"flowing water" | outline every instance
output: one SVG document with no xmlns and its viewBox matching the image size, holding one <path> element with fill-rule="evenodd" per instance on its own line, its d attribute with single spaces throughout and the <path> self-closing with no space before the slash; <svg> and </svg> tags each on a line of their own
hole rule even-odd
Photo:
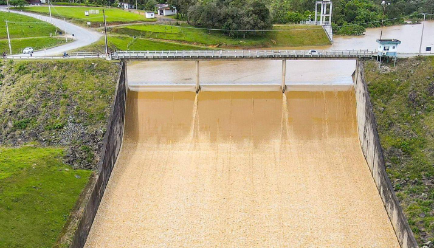
<svg viewBox="0 0 434 248">
<path fill-rule="evenodd" d="M 333 92 L 288 92 L 284 94 L 277 92 L 215 92 L 185 93 L 129 92 L 128 96 L 124 143 L 88 238 L 86 247 L 399 247 L 397 240 L 361 150 L 357 133 L 355 106 L 355 97 L 353 91 Z"/>
</svg>

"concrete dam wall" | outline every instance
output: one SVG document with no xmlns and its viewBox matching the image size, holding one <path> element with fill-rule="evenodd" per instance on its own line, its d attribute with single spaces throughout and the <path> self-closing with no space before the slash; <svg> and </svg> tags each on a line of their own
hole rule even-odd
<svg viewBox="0 0 434 248">
<path fill-rule="evenodd" d="M 363 63 L 358 62 L 356 68 L 354 75 L 353 74 L 357 106 L 357 111 L 358 133 L 363 153 L 384 204 L 389 217 L 393 226 L 401 247 L 418 247 L 417 243 L 400 206 L 395 194 L 389 178 L 385 169 L 384 157 L 379 138 L 376 125 L 375 117 L 366 83 L 364 77 L 364 72 Z"/>
<path fill-rule="evenodd" d="M 122 143 L 124 132 L 125 112 L 127 88 L 125 83 L 126 77 L 126 65 L 123 63 L 116 90 L 114 103 L 113 103 L 103 143 L 102 153 L 100 163 L 98 166 L 98 175 L 95 183 L 91 189 L 90 196 L 87 201 L 84 211 L 74 237 L 71 247 L 83 247 L 85 243 L 102 198 L 110 177 L 112 171 L 115 165 Z"/>
<path fill-rule="evenodd" d="M 108 131 L 106 149 L 98 180 L 76 235 L 73 247 L 211 247 L 416 247 L 417 245 L 393 193 L 382 164 L 382 155 L 368 94 L 363 79 L 363 69 L 359 63 L 354 76 L 356 90 L 280 92 L 201 92 L 197 95 L 192 92 L 143 92 L 125 91 L 125 73 L 119 83 L 117 95 Z"/>
</svg>

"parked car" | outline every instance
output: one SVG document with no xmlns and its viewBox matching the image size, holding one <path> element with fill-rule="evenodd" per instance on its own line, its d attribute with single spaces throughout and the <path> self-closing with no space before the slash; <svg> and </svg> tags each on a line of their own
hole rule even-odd
<svg viewBox="0 0 434 248">
<path fill-rule="evenodd" d="M 33 53 L 34 49 L 31 47 L 27 47 L 23 50 L 23 54 L 29 54 Z"/>
<path fill-rule="evenodd" d="M 318 51 L 314 50 L 309 50 L 307 54 L 308 55 L 317 55 L 315 56 L 320 55 L 321 55 Z"/>
</svg>

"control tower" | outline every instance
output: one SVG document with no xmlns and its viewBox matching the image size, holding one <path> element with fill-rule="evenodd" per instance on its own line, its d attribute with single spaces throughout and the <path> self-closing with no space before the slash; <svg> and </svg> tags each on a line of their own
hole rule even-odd
<svg viewBox="0 0 434 248">
<path fill-rule="evenodd" d="M 315 8 L 315 17 L 314 21 L 316 25 L 322 25 L 330 41 L 333 42 L 332 25 L 331 27 L 332 21 L 332 2 L 329 0 L 324 0 L 322 1 L 316 1 Z M 320 12 L 317 11 L 320 10 Z"/>
</svg>

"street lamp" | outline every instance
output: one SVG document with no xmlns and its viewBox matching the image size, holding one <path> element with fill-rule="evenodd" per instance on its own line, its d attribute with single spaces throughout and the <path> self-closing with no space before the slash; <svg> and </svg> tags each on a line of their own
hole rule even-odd
<svg viewBox="0 0 434 248">
<path fill-rule="evenodd" d="M 389 6 L 390 4 L 390 2 L 387 2 L 383 0 L 381 3 L 381 4 L 383 8 L 383 12 L 382 23 L 382 27 L 384 27 L 384 22 L 385 12 L 386 6 Z M 383 29 L 382 31 L 381 29 L 380 40 L 382 37 Z"/>
<path fill-rule="evenodd" d="M 381 3 L 381 4 L 383 8 L 383 12 L 382 25 L 384 25 L 384 19 L 386 6 L 390 5 L 390 2 L 387 2 L 383 0 Z"/>
</svg>

